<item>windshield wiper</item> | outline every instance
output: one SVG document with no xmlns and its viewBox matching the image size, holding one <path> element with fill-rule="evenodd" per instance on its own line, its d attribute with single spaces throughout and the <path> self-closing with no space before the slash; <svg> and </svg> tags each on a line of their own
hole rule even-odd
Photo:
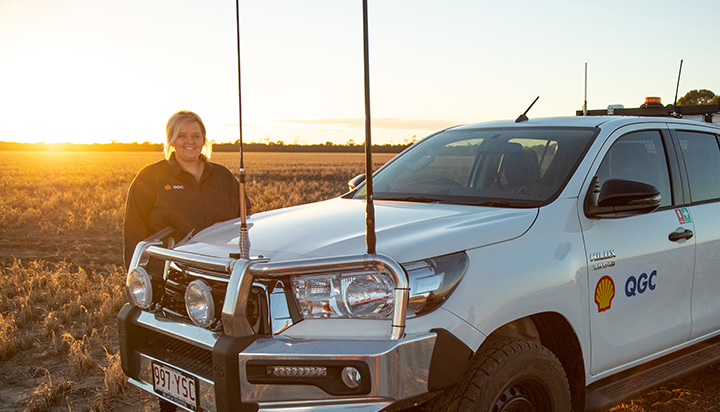
<svg viewBox="0 0 720 412">
<path fill-rule="evenodd" d="M 440 203 L 445 199 L 432 198 L 420 196 L 408 196 L 406 197 L 376 197 L 377 200 L 386 200 L 401 201 L 405 201 L 423 203 Z"/>
<path fill-rule="evenodd" d="M 474 203 L 473 204 L 478 206 L 497 207 L 538 207 L 539 203 L 536 201 L 520 201 L 500 200 L 491 201 Z"/>
<path fill-rule="evenodd" d="M 374 200 L 399 201 L 403 201 L 421 203 L 435 203 L 454 204 L 476 206 L 499 207 L 518 207 L 523 208 L 534 207 L 538 207 L 542 202 L 531 200 L 500 200 L 476 201 L 467 198 L 463 199 L 457 198 L 437 198 L 421 196 L 389 196 L 376 196 Z"/>
</svg>

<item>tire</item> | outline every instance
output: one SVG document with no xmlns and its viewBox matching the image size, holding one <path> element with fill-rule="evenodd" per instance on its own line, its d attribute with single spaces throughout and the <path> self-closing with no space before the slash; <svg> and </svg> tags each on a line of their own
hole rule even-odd
<svg viewBox="0 0 720 412">
<path fill-rule="evenodd" d="M 454 412 L 571 412 L 571 395 L 566 375 L 560 362 L 548 349 L 537 343 L 513 338 L 488 338 L 474 357 L 460 385 L 443 393 L 431 401 L 432 405 L 424 405 L 426 410 Z"/>
</svg>

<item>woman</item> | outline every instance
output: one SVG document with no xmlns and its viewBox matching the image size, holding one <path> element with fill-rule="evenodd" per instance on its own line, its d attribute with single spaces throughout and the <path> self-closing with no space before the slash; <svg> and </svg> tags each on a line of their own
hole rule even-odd
<svg viewBox="0 0 720 412">
<path fill-rule="evenodd" d="M 128 267 L 137 243 L 165 228 L 169 227 L 174 229 L 174 239 L 181 239 L 191 232 L 196 232 L 213 224 L 240 216 L 239 184 L 229 170 L 222 166 L 208 161 L 210 145 L 207 139 L 204 124 L 198 115 L 189 111 L 178 111 L 171 116 L 166 127 L 165 160 L 149 165 L 142 169 L 135 178 L 129 190 L 126 207 L 124 230 L 124 263 Z"/>
</svg>

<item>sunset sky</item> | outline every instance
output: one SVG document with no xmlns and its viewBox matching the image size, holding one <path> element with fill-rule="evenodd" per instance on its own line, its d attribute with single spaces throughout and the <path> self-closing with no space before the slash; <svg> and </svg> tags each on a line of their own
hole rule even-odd
<svg viewBox="0 0 720 412">
<path fill-rule="evenodd" d="M 720 46 L 717 36 L 720 3 L 716 0 L 543 1 L 425 0 L 369 0 L 371 89 L 374 143 L 400 143 L 451 125 L 517 117 L 539 95 L 529 117 L 572 115 L 583 105 L 584 67 L 588 63 L 588 106 L 592 109 L 614 104 L 637 107 L 646 96 L 660 96 L 665 104 L 673 102 L 680 59 L 684 60 L 679 96 L 693 89 L 708 89 L 720 94 Z M 163 141 L 166 120 L 176 109 L 194 110 L 205 120 L 209 138 L 221 143 L 238 139 L 238 103 L 235 4 L 233 0 L 0 0 L 0 141 L 93 143 Z M 363 142 L 362 0 L 240 0 L 241 32 L 243 141 L 279 141 L 305 144 Z"/>
</svg>

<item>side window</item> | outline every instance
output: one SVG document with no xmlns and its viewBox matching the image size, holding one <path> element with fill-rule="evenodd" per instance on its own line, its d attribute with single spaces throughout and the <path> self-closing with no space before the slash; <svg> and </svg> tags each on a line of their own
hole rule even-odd
<svg viewBox="0 0 720 412">
<path fill-rule="evenodd" d="M 614 143 L 602 162 L 597 174 L 601 186 L 607 179 L 618 179 L 636 181 L 653 185 L 659 189 L 662 199 L 661 207 L 671 205 L 672 201 L 671 190 L 666 157 L 661 135 L 659 131 L 649 130 L 631 133 L 623 136 Z"/>
<path fill-rule="evenodd" d="M 720 186 L 717 181 L 720 171 L 720 150 L 716 136 L 711 134 L 696 132 L 682 131 L 678 131 L 678 136 L 682 153 L 685 161 L 689 181 L 690 191 L 692 202 L 698 202 L 716 199 L 720 199 Z"/>
</svg>

